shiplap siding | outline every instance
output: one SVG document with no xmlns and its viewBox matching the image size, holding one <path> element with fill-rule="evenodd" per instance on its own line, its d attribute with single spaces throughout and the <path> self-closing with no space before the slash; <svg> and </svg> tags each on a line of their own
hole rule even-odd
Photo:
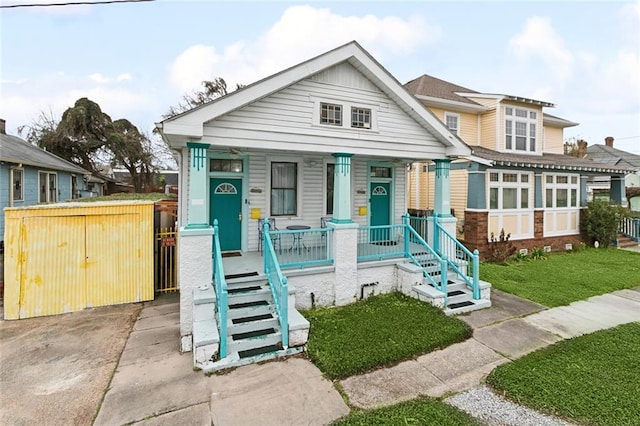
<svg viewBox="0 0 640 426">
<path fill-rule="evenodd" d="M 459 170 L 450 170 L 450 207 L 454 210 L 456 218 L 459 220 L 464 220 L 464 212 L 466 208 L 468 184 L 468 174 L 467 170 Z"/>
<path fill-rule="evenodd" d="M 445 109 L 433 107 L 428 107 L 431 112 L 440 120 L 444 123 L 444 118 L 445 112 L 457 114 L 459 115 L 459 124 L 458 135 L 463 141 L 469 145 L 479 145 L 478 134 L 478 114 L 465 112 L 456 111 L 453 109 Z"/>
<path fill-rule="evenodd" d="M 382 92 L 349 64 L 343 63 L 221 117 L 206 124 L 204 130 L 205 140 L 213 142 L 214 146 L 222 145 L 227 147 L 244 148 L 260 145 L 262 149 L 287 150 L 321 153 L 344 152 L 367 155 L 375 151 L 380 157 L 439 158 L 444 157 L 444 146 L 430 133 L 410 117 Z M 377 130 L 354 129 L 320 125 L 314 115 L 314 102 L 318 99 L 347 103 L 374 108 L 377 118 Z M 343 119 L 348 125 L 350 111 L 344 110 Z"/>
<path fill-rule="evenodd" d="M 545 125 L 543 134 L 544 136 L 544 153 L 564 154 L 563 128 L 546 126 Z"/>
</svg>

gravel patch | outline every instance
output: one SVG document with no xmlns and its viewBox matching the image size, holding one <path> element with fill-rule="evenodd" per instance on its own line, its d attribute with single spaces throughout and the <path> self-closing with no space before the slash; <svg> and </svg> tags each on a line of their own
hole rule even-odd
<svg viewBox="0 0 640 426">
<path fill-rule="evenodd" d="M 552 416 L 545 415 L 528 408 L 523 407 L 513 403 L 495 394 L 487 386 L 481 386 L 445 399 L 444 402 L 454 406 L 464 411 L 488 425 L 493 426 L 568 426 L 573 424 Z"/>
</svg>

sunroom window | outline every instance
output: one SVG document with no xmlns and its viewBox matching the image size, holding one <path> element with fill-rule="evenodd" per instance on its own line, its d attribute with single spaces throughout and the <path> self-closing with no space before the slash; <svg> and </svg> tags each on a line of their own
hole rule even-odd
<svg viewBox="0 0 640 426">
<path fill-rule="evenodd" d="M 489 209 L 496 210 L 529 209 L 531 204 L 530 194 L 532 194 L 531 187 L 531 180 L 528 172 L 511 172 L 497 171 L 489 173 L 489 199 L 488 201 Z"/>
<path fill-rule="evenodd" d="M 579 183 L 578 175 L 552 174 L 546 174 L 544 179 L 545 185 L 545 206 L 548 208 L 574 208 L 578 207 Z"/>
</svg>

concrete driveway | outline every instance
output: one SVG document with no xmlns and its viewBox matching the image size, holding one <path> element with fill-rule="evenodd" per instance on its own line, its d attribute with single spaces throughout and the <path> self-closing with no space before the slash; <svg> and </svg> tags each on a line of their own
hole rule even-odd
<svg viewBox="0 0 640 426">
<path fill-rule="evenodd" d="M 89 309 L 79 312 L 21 320 L 0 321 L 0 425 L 64 424 L 91 425 L 97 413 L 106 390 L 111 380 L 124 346 L 143 304 L 127 304 L 123 305 Z"/>
</svg>

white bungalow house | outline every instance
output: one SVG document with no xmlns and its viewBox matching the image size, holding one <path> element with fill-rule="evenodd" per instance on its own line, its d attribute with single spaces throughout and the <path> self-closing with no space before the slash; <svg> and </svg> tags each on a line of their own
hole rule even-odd
<svg viewBox="0 0 640 426">
<path fill-rule="evenodd" d="M 260 353 L 291 353 L 305 344 L 309 325 L 296 309 L 347 304 L 372 294 L 399 290 L 428 301 L 453 312 L 489 306 L 489 285 L 477 280 L 477 258 L 455 240 L 456 219 L 449 214 L 449 164 L 455 158 L 470 155 L 470 149 L 405 89 L 384 67 L 354 41 L 266 78 L 209 103 L 156 124 L 165 141 L 178 153 L 180 171 L 178 252 L 182 351 L 194 350 L 195 365 L 214 370 L 213 364 L 249 359 Z M 412 227 L 407 216 L 406 174 L 409 163 L 432 160 L 437 164 L 434 216 Z M 264 218 L 271 218 L 271 228 L 265 225 Z"/>
</svg>

